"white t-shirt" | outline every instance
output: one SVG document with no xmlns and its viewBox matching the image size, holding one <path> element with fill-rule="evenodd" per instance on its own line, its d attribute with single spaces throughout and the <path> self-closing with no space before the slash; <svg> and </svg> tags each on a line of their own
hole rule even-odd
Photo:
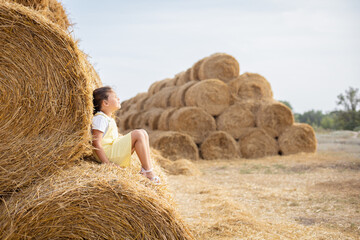
<svg viewBox="0 0 360 240">
<path fill-rule="evenodd" d="M 92 129 L 95 129 L 100 131 L 104 133 L 103 135 L 105 135 L 105 134 L 108 129 L 109 125 L 110 117 L 106 116 L 102 115 L 104 114 L 101 114 L 94 116 L 92 120 Z"/>
</svg>

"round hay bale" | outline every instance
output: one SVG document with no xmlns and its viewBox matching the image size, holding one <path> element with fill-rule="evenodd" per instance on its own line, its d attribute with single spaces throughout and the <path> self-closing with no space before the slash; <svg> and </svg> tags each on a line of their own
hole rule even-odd
<svg viewBox="0 0 360 240">
<path fill-rule="evenodd" d="M 145 97 L 149 97 L 148 93 L 146 92 L 140 92 L 142 93 L 138 93 L 135 97 L 132 98 L 131 103 L 134 104 L 141 100 Z"/>
<path fill-rule="evenodd" d="M 200 67 L 202 63 L 203 63 L 206 58 L 204 58 L 200 60 L 193 65 L 190 72 L 190 80 L 195 81 L 200 80 L 199 73 L 198 75 Z"/>
<path fill-rule="evenodd" d="M 169 122 L 171 115 L 179 108 L 166 108 L 161 114 L 158 121 L 158 129 L 161 130 L 165 131 L 169 130 Z"/>
<path fill-rule="evenodd" d="M 143 128 L 145 127 L 145 123 L 146 119 L 145 116 L 145 112 L 136 112 L 130 116 L 129 121 L 129 125 L 130 129 L 136 129 Z"/>
<path fill-rule="evenodd" d="M 0 149 L 0 195 L 4 195 L 33 183 L 40 178 L 46 177 L 64 167 L 71 166 L 79 157 L 91 153 L 91 134 L 89 130 L 91 123 L 93 109 L 91 84 L 93 80 L 91 76 L 87 76 L 84 67 L 83 55 L 78 49 L 72 38 L 60 27 L 31 9 L 21 5 L 2 1 L 0 5 L 0 47 L 1 62 L 0 67 L 0 123 L 2 127 L 0 134 L 2 142 Z"/>
<path fill-rule="evenodd" d="M 2 205 L 0 219 L 1 239 L 21 239 L 25 237 L 31 239 L 39 238 L 44 239 L 193 239 L 191 233 L 174 208 L 174 204 L 169 194 L 166 190 L 156 186 L 139 174 L 108 164 L 97 164 L 83 163 L 48 179 L 24 191 L 14 195 Z"/>
<path fill-rule="evenodd" d="M 193 176 L 197 176 L 201 175 L 201 171 L 190 161 L 186 159 L 181 159 L 173 161 L 172 160 L 171 164 L 168 164 L 165 169 L 168 174 L 173 175 L 180 175 Z"/>
<path fill-rule="evenodd" d="M 239 76 L 239 64 L 235 58 L 227 54 L 223 53 L 216 53 L 206 58 L 201 65 L 199 69 L 198 75 L 200 79 L 200 80 L 211 79 L 219 79 L 225 82 L 227 82 L 238 76 Z"/>
<path fill-rule="evenodd" d="M 150 129 L 153 130 L 157 130 L 158 128 L 158 123 L 160 116 L 164 110 L 163 109 L 155 108 L 150 110 L 146 112 L 145 111 L 144 118 L 145 127 Z"/>
<path fill-rule="evenodd" d="M 177 85 L 174 83 L 176 83 L 175 80 L 177 79 L 173 78 L 168 78 L 166 82 L 165 87 L 172 87 Z"/>
<path fill-rule="evenodd" d="M 287 106 L 280 102 L 274 100 L 274 101 L 262 101 L 256 117 L 256 127 L 266 128 L 273 132 L 273 137 L 278 137 L 282 133 L 284 129 L 294 124 L 294 119 L 293 115 L 291 111 Z"/>
<path fill-rule="evenodd" d="M 293 123 L 295 124 L 285 129 L 285 131 L 280 135 L 278 140 L 280 148 L 280 153 L 284 155 L 293 154 L 301 152 L 315 152 L 317 147 L 317 142 L 314 130 L 310 125 L 301 123 Z"/>
<path fill-rule="evenodd" d="M 169 99 L 170 106 L 175 107 L 181 107 L 185 106 L 185 95 L 187 90 L 192 86 L 198 82 L 199 81 L 191 81 L 177 88 L 172 94 Z"/>
<path fill-rule="evenodd" d="M 38 12 L 42 15 L 46 17 L 54 23 L 59 25 L 61 27 L 66 30 L 71 25 L 69 21 L 66 13 L 61 3 L 55 0 L 9 0 L 9 2 L 15 2 L 19 4 L 23 5 L 37 11 Z"/>
<path fill-rule="evenodd" d="M 136 103 L 134 103 L 136 106 L 136 110 L 139 111 L 143 111 L 145 109 L 145 105 L 149 98 L 152 98 L 150 97 L 149 97 L 146 95 L 142 96 L 141 98 L 137 99 Z"/>
<path fill-rule="evenodd" d="M 208 133 L 216 129 L 216 124 L 214 118 L 209 114 L 202 109 L 197 107 L 185 107 L 179 109 L 174 112 L 170 118 L 169 125 L 169 129 L 173 131 L 183 132 L 189 135 L 194 139 L 195 143 L 201 143 L 206 137 Z"/>
<path fill-rule="evenodd" d="M 204 140 L 200 147 L 201 158 L 209 160 L 216 159 L 227 159 L 234 158 L 238 157 L 238 152 L 237 143 L 231 135 L 223 131 L 215 131 L 211 133 L 210 133 L 208 137 Z"/>
<path fill-rule="evenodd" d="M 179 86 L 180 85 L 179 80 L 181 76 L 181 75 L 185 73 L 183 70 L 182 72 L 180 72 L 174 76 L 174 80 L 175 86 Z"/>
<path fill-rule="evenodd" d="M 247 158 L 259 158 L 273 155 L 277 155 L 279 151 L 279 147 L 277 141 L 273 137 L 269 135 L 265 129 L 257 128 L 249 128 L 244 132 L 240 138 L 238 143 L 240 152 L 242 157 Z"/>
<path fill-rule="evenodd" d="M 240 100 L 267 100 L 272 99 L 273 95 L 270 83 L 262 76 L 258 74 L 254 73 L 249 73 L 247 72 L 234 79 L 228 83 L 231 91 L 232 98 L 237 101 Z"/>
<path fill-rule="evenodd" d="M 161 155 L 169 159 L 174 160 L 185 158 L 186 159 L 192 159 L 196 160 L 199 159 L 199 154 L 198 149 L 192 138 L 188 135 L 183 133 L 171 131 L 161 132 L 163 131 L 154 131 L 149 133 L 150 137 L 150 142 L 152 147 L 160 151 Z"/>
<path fill-rule="evenodd" d="M 230 103 L 230 95 L 228 86 L 223 82 L 217 79 L 207 79 L 209 80 L 204 80 L 197 83 L 188 88 L 188 89 L 185 93 L 185 106 L 195 106 L 199 107 L 203 109 L 211 115 L 216 116 L 222 113 L 224 109 L 228 107 Z"/>
<path fill-rule="evenodd" d="M 156 108 L 165 108 L 169 106 L 170 106 L 170 99 L 171 95 L 178 89 L 174 86 L 172 87 L 166 87 L 161 90 L 152 96 L 150 100 L 144 105 L 146 105 L 145 108 L 148 109 L 155 107 Z"/>
<path fill-rule="evenodd" d="M 178 80 L 177 81 L 177 86 L 183 85 L 190 81 L 191 68 L 187 69 L 184 73 L 180 75 Z"/>
<path fill-rule="evenodd" d="M 169 79 L 164 79 L 160 81 L 159 82 L 155 87 L 154 90 L 154 94 L 155 94 L 161 90 L 166 87 L 167 81 Z"/>
<path fill-rule="evenodd" d="M 239 102 L 235 104 L 230 106 L 220 115 L 216 118 L 217 130 L 225 131 L 230 134 L 233 138 L 238 139 L 241 135 L 245 129 L 255 127 L 255 116 L 254 112 L 258 107 L 260 103 L 253 101 L 249 101 L 247 102 Z"/>
</svg>

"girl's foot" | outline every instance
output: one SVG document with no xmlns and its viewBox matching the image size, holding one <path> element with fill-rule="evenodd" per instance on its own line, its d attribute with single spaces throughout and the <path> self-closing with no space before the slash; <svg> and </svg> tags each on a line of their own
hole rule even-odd
<svg viewBox="0 0 360 240">
<path fill-rule="evenodd" d="M 160 184 L 160 179 L 159 177 L 154 175 L 153 170 L 153 168 L 152 168 L 148 170 L 143 169 L 145 168 L 141 168 L 141 172 L 139 172 L 150 180 L 155 184 Z"/>
</svg>

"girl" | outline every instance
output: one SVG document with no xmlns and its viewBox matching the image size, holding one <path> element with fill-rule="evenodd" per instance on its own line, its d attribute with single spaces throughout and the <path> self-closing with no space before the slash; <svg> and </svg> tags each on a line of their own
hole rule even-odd
<svg viewBox="0 0 360 240">
<path fill-rule="evenodd" d="M 135 130 L 123 136 L 124 135 L 119 136 L 117 126 L 115 121 L 112 117 L 112 114 L 117 110 L 121 108 L 120 101 L 111 87 L 106 86 L 94 90 L 93 94 L 94 114 L 92 125 L 92 131 L 93 139 L 92 144 L 94 147 L 95 157 L 103 163 L 107 164 L 114 163 L 120 166 L 126 167 L 130 165 L 131 156 L 134 150 L 135 150 L 140 160 L 142 167 L 140 173 L 156 183 L 160 183 L 160 179 L 154 175 L 150 158 L 149 138 L 147 132 L 142 129 Z"/>
</svg>

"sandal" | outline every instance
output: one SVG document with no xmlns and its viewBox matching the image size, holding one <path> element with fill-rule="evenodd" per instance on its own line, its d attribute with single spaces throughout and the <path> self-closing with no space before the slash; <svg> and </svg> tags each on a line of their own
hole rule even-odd
<svg viewBox="0 0 360 240">
<path fill-rule="evenodd" d="M 147 178 L 155 184 L 158 185 L 160 184 L 160 178 L 157 176 L 155 176 L 151 178 Z M 148 170 L 145 170 L 142 166 L 140 173 L 141 174 L 145 176 L 144 173 L 146 173 L 153 172 L 153 168 L 152 168 Z"/>
</svg>

